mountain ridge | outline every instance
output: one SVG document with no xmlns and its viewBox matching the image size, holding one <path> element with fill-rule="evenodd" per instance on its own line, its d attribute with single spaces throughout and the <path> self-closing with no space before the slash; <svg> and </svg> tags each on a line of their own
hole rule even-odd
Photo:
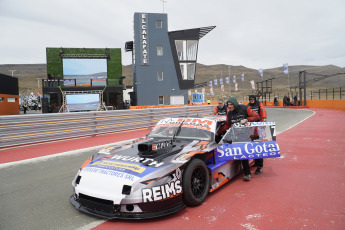
<svg viewBox="0 0 345 230">
<path fill-rule="evenodd" d="M 241 65 L 237 66 L 230 65 L 230 75 L 229 72 L 229 65 L 223 64 L 209 65 L 197 63 L 195 81 L 196 84 L 212 81 L 222 78 L 225 83 L 225 77 L 230 76 L 230 79 L 232 90 L 234 90 L 233 77 L 235 74 L 239 92 L 243 93 L 252 90 L 249 81 L 254 80 L 256 83 L 262 81 L 257 69 L 249 68 Z M 320 75 L 330 75 L 342 72 L 345 73 L 345 69 L 334 65 L 319 66 L 305 65 L 299 65 L 295 66 L 289 66 L 289 74 L 287 75 L 283 73 L 283 66 L 267 69 L 263 69 L 263 79 L 265 80 L 273 78 L 272 83 L 276 91 L 288 91 L 288 86 L 297 84 L 299 79 L 299 71 L 307 71 L 307 80 L 310 79 L 315 78 Z M 4 64 L 0 66 L 0 73 L 12 76 L 11 75 L 14 69 L 13 75 L 19 79 L 19 90 L 21 94 L 36 92 L 40 85 L 39 79 L 47 79 L 46 64 Z M 344 74 L 332 77 L 331 77 L 316 83 L 308 87 L 312 89 L 322 88 L 345 87 L 345 75 Z M 129 85 L 133 85 L 132 74 L 132 70 L 131 65 L 124 65 L 122 69 L 123 74 L 122 75 L 127 77 L 124 80 L 124 84 Z M 241 82 L 241 74 L 244 73 L 245 82 Z M 214 87 L 214 90 L 220 90 L 218 84 L 218 88 Z"/>
</svg>

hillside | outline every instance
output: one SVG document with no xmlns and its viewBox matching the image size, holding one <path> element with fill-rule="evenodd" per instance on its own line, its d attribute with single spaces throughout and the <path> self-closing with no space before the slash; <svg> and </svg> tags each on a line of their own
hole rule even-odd
<svg viewBox="0 0 345 230">
<path fill-rule="evenodd" d="M 11 70 L 17 70 L 12 74 L 19 79 L 20 94 L 27 94 L 33 92 L 37 92 L 38 87 L 42 84 L 37 80 L 39 79 L 46 78 L 46 64 L 13 64 L 9 65 L 0 65 L 0 73 L 11 75 Z M 306 80 L 318 77 L 318 75 L 311 75 L 314 74 L 330 75 L 336 73 L 345 72 L 345 68 L 341 68 L 333 65 L 321 66 L 307 66 L 303 65 L 299 66 L 289 66 L 289 86 L 298 84 L 299 72 L 305 70 L 308 72 Z M 232 76 L 236 75 L 239 90 L 236 94 L 246 94 L 251 92 L 251 86 L 249 82 L 251 80 L 258 82 L 262 80 L 258 74 L 258 70 L 249 68 L 242 66 L 230 66 L 231 85 L 232 93 L 234 89 L 234 85 L 232 82 Z M 223 77 L 229 76 L 229 66 L 224 64 L 214 65 L 209 65 L 197 64 L 196 75 L 196 83 L 206 82 Z M 283 70 L 282 66 L 277 68 L 267 69 L 263 69 L 264 79 L 276 78 L 272 81 L 274 92 L 287 93 L 288 83 L 288 75 L 283 74 Z M 308 87 L 308 90 L 315 89 L 329 89 L 335 87 L 345 87 L 345 75 L 340 75 L 331 77 L 318 82 Z M 131 76 L 132 72 L 131 65 L 123 66 L 123 76 L 126 76 L 123 82 L 127 85 L 132 85 L 133 81 Z M 244 83 L 241 81 L 241 73 L 244 73 L 245 79 Z M 226 91 L 230 91 L 227 84 L 223 94 L 227 95 Z M 220 91 L 220 86 L 214 87 L 214 91 Z M 208 87 L 206 87 L 206 92 L 208 92 Z"/>
</svg>

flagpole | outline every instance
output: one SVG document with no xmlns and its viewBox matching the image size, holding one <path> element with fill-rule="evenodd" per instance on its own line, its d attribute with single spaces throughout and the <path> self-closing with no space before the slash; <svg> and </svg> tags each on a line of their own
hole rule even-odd
<svg viewBox="0 0 345 230">
<path fill-rule="evenodd" d="M 222 86 L 220 84 L 220 89 L 222 92 L 222 100 L 223 98 L 224 94 L 223 96 L 224 92 L 222 89 Z M 222 84 L 224 84 L 222 77 L 222 71 L 221 69 L 221 74 Z"/>
<path fill-rule="evenodd" d="M 231 80 L 230 69 L 230 65 L 228 66 L 229 70 L 229 84 L 230 98 L 231 96 Z"/>
</svg>

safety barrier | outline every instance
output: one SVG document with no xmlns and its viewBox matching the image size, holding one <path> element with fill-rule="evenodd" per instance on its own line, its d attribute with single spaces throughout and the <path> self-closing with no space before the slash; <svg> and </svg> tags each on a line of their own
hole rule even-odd
<svg viewBox="0 0 345 230">
<path fill-rule="evenodd" d="M 151 129 L 160 119 L 168 117 L 195 116 L 203 116 L 212 114 L 214 106 L 205 105 L 207 106 L 191 106 L 168 108 L 157 108 L 145 109 L 125 110 L 103 111 L 84 112 L 72 113 L 41 114 L 6 116 L 0 116 L 0 149 L 9 147 L 46 142 L 51 141 L 90 136 L 95 136 L 103 134 L 142 129 Z"/>
</svg>

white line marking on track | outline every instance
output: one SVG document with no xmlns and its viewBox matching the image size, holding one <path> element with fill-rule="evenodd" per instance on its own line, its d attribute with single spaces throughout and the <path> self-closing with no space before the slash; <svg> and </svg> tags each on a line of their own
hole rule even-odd
<svg viewBox="0 0 345 230">
<path fill-rule="evenodd" d="M 306 120 L 312 116 L 316 114 L 316 112 L 311 110 L 303 109 L 304 110 L 311 111 L 314 113 L 312 114 L 299 122 L 295 124 L 284 130 L 280 132 L 277 132 L 277 135 L 279 135 L 279 134 L 284 132 L 292 128 Z"/>
<path fill-rule="evenodd" d="M 94 228 L 103 223 L 107 221 L 108 220 L 97 220 L 99 221 L 95 221 L 81 227 L 76 229 L 77 230 L 89 230 Z"/>
</svg>

